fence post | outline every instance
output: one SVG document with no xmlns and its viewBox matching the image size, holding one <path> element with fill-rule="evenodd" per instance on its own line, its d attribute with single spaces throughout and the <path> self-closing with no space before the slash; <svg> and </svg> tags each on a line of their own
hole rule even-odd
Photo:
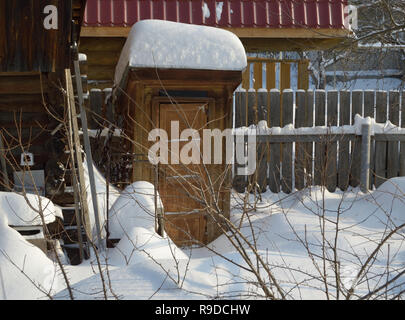
<svg viewBox="0 0 405 320">
<path fill-rule="evenodd" d="M 368 123 L 367 124 L 363 124 L 361 130 L 362 135 L 361 160 L 361 179 L 360 188 L 363 193 L 367 193 L 367 192 L 369 188 L 369 184 L 370 174 L 369 176 L 370 168 L 370 160 L 371 138 L 371 125 L 372 124 Z"/>
</svg>

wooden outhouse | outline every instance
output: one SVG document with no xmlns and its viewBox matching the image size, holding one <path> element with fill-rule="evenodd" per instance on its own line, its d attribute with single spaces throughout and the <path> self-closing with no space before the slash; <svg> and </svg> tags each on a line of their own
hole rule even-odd
<svg viewBox="0 0 405 320">
<path fill-rule="evenodd" d="M 231 166 L 225 162 L 226 144 L 223 138 L 221 148 L 223 162 L 216 164 L 212 161 L 202 161 L 204 129 L 219 129 L 219 133 L 228 128 L 232 128 L 233 92 L 241 82 L 243 70 L 247 64 L 245 51 L 239 39 L 230 32 L 214 28 L 156 20 L 145 20 L 135 24 L 124 47 L 116 71 L 115 107 L 118 117 L 122 121 L 125 133 L 131 141 L 125 142 L 126 150 L 133 154 L 132 181 L 148 181 L 155 184 L 163 202 L 165 231 L 177 245 L 206 244 L 217 238 L 221 233 L 221 217 L 229 218 L 230 212 Z M 151 131 L 158 128 L 167 132 L 167 137 L 160 135 L 160 141 L 168 141 L 168 163 L 153 164 L 149 156 L 150 147 L 157 142 L 150 138 Z M 197 158 L 201 156 L 200 161 L 187 162 L 180 156 L 185 154 L 189 155 L 187 147 L 192 143 L 198 150 Z M 194 129 L 193 134 L 183 130 Z M 164 151 L 160 149 L 161 159 Z"/>
</svg>

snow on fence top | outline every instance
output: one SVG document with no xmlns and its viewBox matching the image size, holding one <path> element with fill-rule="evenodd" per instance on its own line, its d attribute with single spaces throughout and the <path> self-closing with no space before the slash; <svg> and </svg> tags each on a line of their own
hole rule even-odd
<svg viewBox="0 0 405 320">
<path fill-rule="evenodd" d="M 246 53 L 242 44 L 238 37 L 231 32 L 217 28 L 172 22 L 160 20 L 144 20 L 135 24 L 131 30 L 122 52 L 116 68 L 115 77 L 115 83 L 120 84 L 128 67 L 140 67 L 186 69 L 220 70 L 231 71 L 241 71 L 245 69 L 247 65 L 247 60 Z"/>
<path fill-rule="evenodd" d="M 256 125 L 251 125 L 248 127 L 235 128 L 233 132 L 236 135 L 280 135 L 317 135 L 340 134 L 347 134 L 362 135 L 362 124 L 369 124 L 371 127 L 371 135 L 380 134 L 405 134 L 405 129 L 397 126 L 388 121 L 384 123 L 376 123 L 375 119 L 368 117 L 364 118 L 357 114 L 353 125 L 334 126 L 325 126 L 305 127 L 295 128 L 293 124 L 289 124 L 283 127 L 268 127 L 267 121 L 263 120 Z"/>
</svg>

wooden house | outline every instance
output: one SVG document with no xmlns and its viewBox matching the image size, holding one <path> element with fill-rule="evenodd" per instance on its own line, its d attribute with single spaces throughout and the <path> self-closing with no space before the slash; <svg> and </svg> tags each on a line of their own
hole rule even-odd
<svg viewBox="0 0 405 320">
<path fill-rule="evenodd" d="M 166 0 L 88 0 L 81 35 L 81 50 L 88 56 L 89 78 L 92 87 L 101 88 L 112 87 L 115 67 L 129 32 L 134 23 L 147 19 L 156 19 L 216 27 L 230 31 L 239 37 L 248 52 L 273 51 L 271 52 L 321 50 L 335 47 L 352 34 L 348 24 L 348 0 L 254 0 L 250 1 L 236 0 L 217 1 L 213 0 L 184 0 L 180 1 Z M 265 87 L 282 89 L 290 87 L 292 64 L 298 64 L 299 72 L 299 88 L 308 89 L 308 61 L 262 61 L 252 59 L 244 75 L 243 87 L 249 89 L 252 79 L 262 79 L 262 67 L 266 65 L 266 73 L 264 77 L 268 77 Z M 262 81 L 254 81 L 254 88 L 263 86 Z M 284 78 L 276 83 L 275 78 Z"/>
<path fill-rule="evenodd" d="M 56 125 L 46 108 L 56 108 L 63 104 L 63 96 L 58 86 L 63 84 L 64 70 L 71 67 L 71 46 L 73 39 L 77 41 L 83 16 L 85 1 L 79 0 L 69 1 L 47 0 L 30 1 L 18 0 L 14 1 L 0 1 L 0 125 L 5 143 L 9 142 L 13 153 L 13 157 L 17 159 L 25 151 L 34 155 L 32 170 L 44 170 L 51 153 L 47 141 L 51 139 L 50 133 Z M 21 150 L 16 144 L 19 139 L 25 150 Z M 8 173 L 12 178 L 12 168 L 8 167 Z"/>
<path fill-rule="evenodd" d="M 230 167 L 225 160 L 226 144 L 222 143 L 218 152 L 224 154 L 219 165 L 211 161 L 204 163 L 200 158 L 200 152 L 203 148 L 203 129 L 217 129 L 222 130 L 232 127 L 232 106 L 233 92 L 242 81 L 242 72 L 246 66 L 246 57 L 244 49 L 238 38 L 231 33 L 219 29 L 154 20 L 144 20 L 134 26 L 122 53 L 117 67 L 116 78 L 117 87 L 114 92 L 116 113 L 123 125 L 125 133 L 129 139 L 126 146 L 127 151 L 134 155 L 132 169 L 132 181 L 148 181 L 156 185 L 163 203 L 164 211 L 165 230 L 175 243 L 181 246 L 193 244 L 197 239 L 197 244 L 208 244 L 221 234 L 221 217 L 230 218 Z M 159 138 L 168 142 L 168 161 L 153 165 L 149 154 L 151 146 L 156 142 L 151 141 L 149 134 L 152 130 L 158 128 L 164 130 L 168 136 Z M 193 142 L 197 144 L 197 161 L 189 163 L 184 161 L 181 157 L 182 148 Z M 197 136 L 182 136 L 185 129 L 194 129 Z M 161 147 L 160 152 L 162 158 L 164 152 Z M 214 158 L 214 154 L 210 154 L 209 159 Z"/>
<path fill-rule="evenodd" d="M 167 177 L 186 175 L 179 168 L 173 168 L 183 174 L 178 174 L 161 166 L 157 169 L 150 164 L 148 157 L 148 149 L 151 145 L 147 135 L 152 129 L 165 127 L 172 121 L 180 118 L 177 112 L 166 112 L 172 104 L 179 105 L 185 114 L 202 116 L 196 123 L 206 124 L 210 128 L 224 129 L 231 126 L 232 91 L 242 82 L 242 87 L 249 89 L 254 78 L 253 87 L 258 90 L 264 86 L 268 88 L 289 88 L 291 83 L 291 65 L 298 62 L 298 82 L 301 89 L 308 89 L 308 61 L 272 61 L 249 58 L 244 73 L 227 70 L 157 67 L 153 64 L 134 67 L 120 66 L 122 53 L 128 52 L 125 47 L 133 25 L 141 21 L 150 19 L 213 27 L 231 32 L 239 38 L 247 52 L 270 51 L 300 51 L 331 48 L 340 43 L 351 34 L 346 21 L 347 0 L 312 0 L 302 1 L 282 0 L 250 1 L 232 0 L 222 1 L 206 0 L 202 1 L 97 0 L 88 0 L 85 12 L 81 40 L 81 51 L 87 55 L 89 88 L 103 89 L 115 87 L 113 96 L 116 100 L 110 105 L 106 104 L 106 95 L 95 90 L 91 104 L 97 113 L 125 129 L 125 134 L 133 141 L 119 146 L 124 148 L 123 153 L 115 147 L 117 155 L 121 155 L 122 168 L 132 168 L 132 175 L 125 178 L 127 182 L 143 180 L 158 184 L 166 211 L 174 213 L 166 215 L 167 221 L 166 230 L 179 245 L 187 244 L 190 238 L 183 232 L 192 226 L 191 237 L 203 243 L 210 242 L 219 234 L 212 221 L 208 221 L 205 213 L 182 215 L 178 213 L 198 209 L 198 205 L 189 199 L 183 203 L 181 199 L 184 195 L 181 186 L 169 187 L 165 181 Z M 222 212 L 226 217 L 229 213 L 229 189 L 222 196 Z M 224 164 L 211 168 L 213 177 L 227 171 Z M 194 110 L 203 105 L 208 105 L 205 117 Z M 117 69 L 126 70 L 116 79 Z M 192 190 L 193 181 L 187 191 Z M 120 173 L 121 181 L 125 174 Z M 156 169 L 159 174 L 156 180 Z M 97 105 L 98 100 L 102 106 Z"/>
<path fill-rule="evenodd" d="M 73 43 L 78 41 L 81 29 L 86 1 L 82 0 L 16 0 L 14 1 L 0 1 L 0 156 L 1 162 L 0 189 L 6 191 L 20 191 L 24 187 L 26 191 L 49 197 L 57 204 L 61 204 L 55 196 L 56 189 L 65 192 L 53 183 L 58 180 L 62 185 L 64 169 L 59 167 L 59 163 L 66 164 L 67 141 L 59 129 L 60 119 L 64 119 L 66 102 L 66 70 L 70 69 L 74 58 L 71 48 Z M 70 194 L 68 202 L 73 203 L 73 196 Z"/>
</svg>

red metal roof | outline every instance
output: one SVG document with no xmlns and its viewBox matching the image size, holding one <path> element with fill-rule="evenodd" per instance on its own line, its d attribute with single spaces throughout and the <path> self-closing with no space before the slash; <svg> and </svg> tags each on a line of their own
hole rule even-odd
<svg viewBox="0 0 405 320">
<path fill-rule="evenodd" d="M 207 0 L 87 0 L 84 22 L 84 26 L 91 27 L 124 27 L 131 26 L 138 21 L 146 19 L 160 19 L 185 23 L 233 28 L 247 27 L 272 28 L 307 28 L 316 29 L 320 28 L 337 29 L 345 29 L 345 16 L 344 9 L 348 0 L 225 0 L 221 1 Z M 203 10 L 204 6 L 209 9 L 209 15 L 207 10 Z"/>
</svg>

